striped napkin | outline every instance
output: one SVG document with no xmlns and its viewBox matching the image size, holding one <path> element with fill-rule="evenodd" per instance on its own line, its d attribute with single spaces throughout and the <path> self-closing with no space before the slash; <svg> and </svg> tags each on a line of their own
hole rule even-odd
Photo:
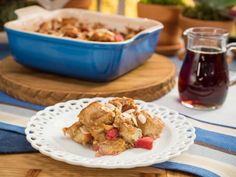
<svg viewBox="0 0 236 177">
<path fill-rule="evenodd" d="M 169 94 L 154 102 L 160 105 L 166 106 L 180 112 L 181 114 L 188 115 L 188 119 L 195 127 L 197 136 L 194 145 L 192 145 L 190 149 L 179 156 L 167 162 L 153 165 L 155 167 L 183 171 L 206 177 L 236 177 L 236 106 L 236 86 L 230 87 L 228 96 L 222 108 L 215 111 L 208 112 L 202 111 L 196 111 L 185 108 L 177 102 L 177 94 L 178 96 L 177 88 L 174 88 Z M 24 102 L 11 97 L 0 91 L 0 153 L 9 153 L 32 152 L 36 152 L 25 139 L 24 128 L 30 117 L 36 113 L 36 111 L 44 109 L 45 107 Z M 9 54 L 9 50 L 7 45 L 0 45 L 0 59 Z M 176 64 L 178 72 L 182 63 L 178 59 L 172 58 L 172 61 Z"/>
<path fill-rule="evenodd" d="M 207 116 L 208 112 L 201 111 L 198 115 L 194 111 L 194 115 L 189 114 L 188 119 L 195 127 L 197 136 L 194 145 L 192 145 L 190 149 L 179 156 L 167 162 L 159 164 L 154 164 L 153 167 L 183 171 L 206 177 L 215 177 L 222 176 L 227 177 L 232 177 L 236 176 L 236 121 L 231 121 L 235 123 L 231 125 L 222 125 L 215 122 L 207 121 L 206 117 L 204 121 L 204 116 Z M 31 152 L 35 151 L 25 139 L 24 132 L 24 127 L 31 116 L 35 114 L 35 112 L 44 108 L 44 107 L 17 100 L 9 96 L 2 92 L 0 92 L 0 140 L 5 140 L 0 142 L 0 153 L 8 153 Z M 185 114 L 187 112 L 177 108 L 175 104 L 180 105 L 176 101 L 177 90 L 175 89 L 155 103 L 167 106 L 171 108 L 176 108 L 181 114 Z M 236 114 L 230 114 L 226 112 L 224 116 L 226 122 L 230 123 L 229 119 L 235 119 Z M 232 105 L 236 103 L 236 101 L 229 103 L 230 99 L 228 99 L 222 109 L 218 110 L 223 112 L 227 109 L 227 105 Z M 236 87 L 232 87 L 228 97 L 236 95 Z M 201 114 L 203 118 L 199 119 L 197 116 Z M 215 114 L 212 110 L 210 117 Z M 233 109 L 236 109 L 232 106 L 229 106 Z M 231 113 L 232 110 L 228 110 Z M 216 114 L 221 115 L 222 114 L 218 113 Z"/>
</svg>

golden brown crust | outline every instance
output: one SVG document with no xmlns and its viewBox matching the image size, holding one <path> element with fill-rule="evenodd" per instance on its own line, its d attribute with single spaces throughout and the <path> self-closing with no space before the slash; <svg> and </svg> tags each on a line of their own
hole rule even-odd
<svg viewBox="0 0 236 177">
<path fill-rule="evenodd" d="M 79 121 L 77 122 L 76 122 L 69 127 L 67 128 L 63 128 L 63 131 L 65 135 L 69 135 L 71 138 L 72 139 L 76 142 L 84 145 L 87 144 L 91 144 L 93 138 L 89 132 L 88 131 L 86 132 L 85 128 Z"/>
<path fill-rule="evenodd" d="M 152 118 L 150 114 L 147 111 L 143 110 L 142 110 L 139 115 L 142 114 L 146 118 L 146 122 L 144 123 L 143 123 L 138 119 L 137 118 L 138 125 L 142 131 L 142 132 L 144 136 L 148 136 L 154 138 L 154 139 L 159 138 L 162 131 L 164 127 L 164 123 L 162 122 L 160 118 Z"/>
<path fill-rule="evenodd" d="M 102 124 L 112 124 L 112 123 L 114 120 L 114 114 L 111 112 L 106 111 L 103 109 L 102 108 L 103 105 L 101 103 L 97 102 L 92 102 L 94 103 L 89 104 L 86 108 L 82 110 L 78 116 L 81 123 L 88 127 L 94 126 L 98 126 Z"/>
<path fill-rule="evenodd" d="M 71 126 L 63 129 L 64 133 L 69 135 L 73 140 L 81 144 L 91 144 L 96 153 L 97 156 L 106 155 L 113 155 L 118 154 L 123 151 L 130 148 L 134 147 L 136 141 L 145 136 L 150 137 L 154 139 L 158 138 L 163 130 L 164 124 L 159 118 L 153 118 L 146 110 L 138 111 L 138 108 L 133 100 L 129 98 L 124 97 L 122 98 L 115 98 L 108 103 L 104 104 L 98 102 L 94 102 L 90 104 L 80 112 L 79 116 L 79 121 L 75 123 Z"/>
<path fill-rule="evenodd" d="M 125 123 L 124 124 L 123 123 L 121 127 L 120 125 L 120 134 L 121 136 L 127 143 L 132 144 L 137 140 L 142 137 L 142 132 L 140 128 L 137 128 L 129 124 Z"/>
<path fill-rule="evenodd" d="M 127 28 L 125 32 L 119 32 L 118 30 L 114 29 L 107 28 L 104 24 L 98 23 L 96 23 L 92 24 L 79 21 L 77 18 L 61 18 L 63 19 L 57 18 L 59 19 L 52 19 L 52 20 L 41 23 L 36 31 L 37 32 L 52 35 L 63 37 L 68 37 L 76 39 L 87 40 L 91 41 L 110 42 L 118 42 L 122 41 L 127 40 L 133 37 L 143 29 L 134 30 L 136 29 Z"/>
<path fill-rule="evenodd" d="M 125 141 L 123 139 L 119 138 L 120 139 L 109 141 L 110 140 L 106 140 L 102 142 L 98 145 L 98 149 L 96 153 L 96 156 L 109 155 L 116 155 L 126 150 L 127 149 L 127 145 Z"/>
<path fill-rule="evenodd" d="M 122 113 L 123 112 L 124 112 L 130 109 L 138 110 L 137 109 L 137 108 L 136 104 L 135 104 L 133 99 L 125 97 L 120 98 L 118 97 L 116 98 L 115 98 L 110 101 L 109 102 L 109 103 L 114 105 L 120 109 Z"/>
</svg>

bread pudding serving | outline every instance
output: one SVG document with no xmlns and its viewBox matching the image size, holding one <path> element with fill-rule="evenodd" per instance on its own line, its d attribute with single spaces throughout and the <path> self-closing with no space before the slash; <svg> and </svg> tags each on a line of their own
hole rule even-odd
<svg viewBox="0 0 236 177">
<path fill-rule="evenodd" d="M 107 103 L 103 104 L 99 102 L 94 102 L 90 104 L 81 111 L 78 116 L 79 120 L 69 127 L 63 129 L 65 135 L 68 135 L 71 139 L 80 144 L 85 145 L 91 145 L 92 149 L 96 152 L 96 156 L 111 155 L 116 155 L 128 149 L 137 148 L 152 149 L 153 143 L 154 140 L 160 137 L 160 135 L 164 127 L 164 124 L 160 118 L 152 116 L 148 112 L 144 110 L 140 110 L 135 103 L 133 99 L 124 97 L 122 98 L 115 98 L 111 100 Z"/>
</svg>

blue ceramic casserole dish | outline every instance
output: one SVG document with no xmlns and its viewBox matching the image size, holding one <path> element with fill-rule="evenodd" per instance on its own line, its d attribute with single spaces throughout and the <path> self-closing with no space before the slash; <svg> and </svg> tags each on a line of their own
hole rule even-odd
<svg viewBox="0 0 236 177">
<path fill-rule="evenodd" d="M 110 81 L 126 73 L 144 63 L 154 52 L 157 44 L 158 37 L 163 25 L 159 22 L 152 20 L 137 18 L 129 18 L 117 15 L 112 16 L 90 11 L 75 9 L 64 9 L 53 11 L 49 11 L 37 6 L 33 6 L 17 10 L 18 19 L 5 24 L 5 29 L 7 33 L 9 44 L 12 54 L 17 62 L 27 66 L 45 71 L 87 80 L 100 81 Z M 128 27 L 136 29 L 144 28 L 144 30 L 132 38 L 122 42 L 102 42 L 86 41 L 68 38 L 58 37 L 32 32 L 43 22 L 55 18 L 62 18 L 64 17 L 75 17 L 83 21 L 93 23 L 100 22 L 111 28 L 115 28 L 121 31 Z"/>
</svg>

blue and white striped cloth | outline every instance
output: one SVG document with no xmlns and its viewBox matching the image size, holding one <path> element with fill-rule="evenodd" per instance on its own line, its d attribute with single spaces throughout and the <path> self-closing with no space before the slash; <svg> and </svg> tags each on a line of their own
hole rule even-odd
<svg viewBox="0 0 236 177">
<path fill-rule="evenodd" d="M 167 106 L 178 111 L 182 114 L 188 114 L 188 119 L 195 127 L 197 136 L 194 145 L 192 145 L 190 149 L 181 155 L 167 162 L 153 165 L 154 167 L 177 170 L 188 172 L 201 176 L 208 177 L 216 177 L 220 176 L 227 177 L 236 177 L 236 112 L 235 108 L 236 102 L 236 85 L 230 88 L 228 97 L 223 107 L 218 110 L 209 112 L 203 111 L 196 111 L 185 108 L 178 103 L 177 98 L 177 89 L 175 88 L 168 94 L 159 100 L 155 101 L 158 104 Z M 24 128 L 28 120 L 36 111 L 44 108 L 44 107 L 17 100 L 9 96 L 2 92 L 0 92 L 0 131 L 5 132 L 0 134 L 0 139 L 4 140 L 9 139 L 7 141 L 0 143 L 0 153 L 31 152 L 34 150 L 26 143 L 24 138 L 14 138 L 13 134 L 20 136 L 23 136 L 24 132 Z"/>
<path fill-rule="evenodd" d="M 178 111 L 182 114 L 188 116 L 188 120 L 195 126 L 197 136 L 194 145 L 192 145 L 190 149 L 181 155 L 167 162 L 153 165 L 154 167 L 177 170 L 188 172 L 205 177 L 216 177 L 220 176 L 225 177 L 236 177 L 236 86 L 232 86 L 229 90 L 227 98 L 222 108 L 214 111 L 197 111 L 185 108 L 178 103 L 178 95 L 177 88 L 175 88 L 165 96 L 155 102 L 160 105 L 166 106 Z M 31 152 L 35 151 L 25 139 L 24 128 L 30 117 L 35 114 L 37 110 L 41 110 L 45 107 L 24 102 L 11 97 L 0 91 L 0 153 L 8 153 Z M 9 54 L 8 47 L 0 45 L 0 59 Z M 177 70 L 182 63 L 176 59 L 171 59 L 177 66 Z"/>
</svg>

